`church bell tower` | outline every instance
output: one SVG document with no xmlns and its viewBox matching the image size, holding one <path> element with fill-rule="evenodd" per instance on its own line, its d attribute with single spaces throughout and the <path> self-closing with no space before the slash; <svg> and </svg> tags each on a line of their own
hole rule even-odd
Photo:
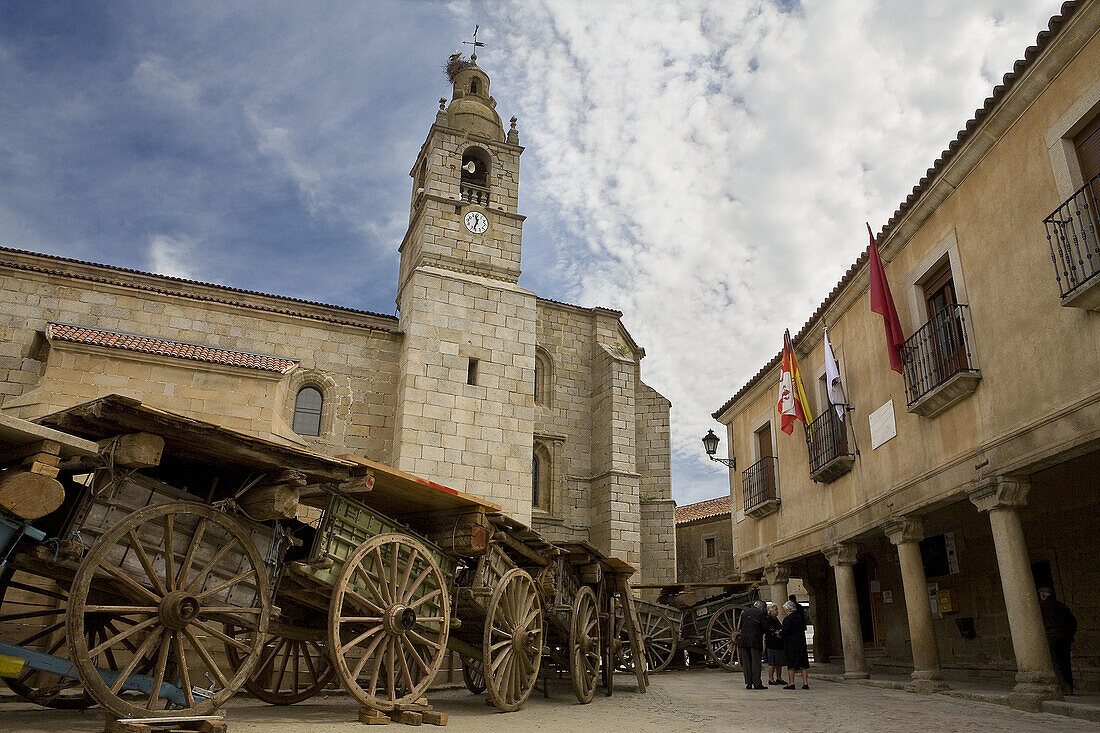
<svg viewBox="0 0 1100 733">
<path fill-rule="evenodd" d="M 530 521 L 534 403 L 535 296 L 518 285 L 523 217 L 518 214 L 519 163 L 522 152 L 514 117 L 506 133 L 490 92 L 490 80 L 472 55 L 468 61 L 455 54 L 446 67 L 453 91 L 449 103 L 444 98 L 411 172 L 413 184 L 409 226 L 400 249 L 398 299 L 402 339 L 393 462 L 397 467 L 500 504 L 507 513 L 526 522 Z"/>
</svg>

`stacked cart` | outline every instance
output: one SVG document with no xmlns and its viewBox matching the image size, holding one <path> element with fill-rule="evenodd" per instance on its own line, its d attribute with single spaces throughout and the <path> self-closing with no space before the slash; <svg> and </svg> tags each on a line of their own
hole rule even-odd
<svg viewBox="0 0 1100 733">
<path fill-rule="evenodd" d="M 335 680 L 362 705 L 365 718 L 393 717 L 442 723 L 447 717 L 433 711 L 424 696 L 451 650 L 461 653 L 467 687 L 485 690 L 500 710 L 518 710 L 541 677 L 567 673 L 581 702 L 590 702 L 600 681 L 609 695 L 619 626 L 635 656 L 644 653 L 627 581 L 634 569 L 584 543 L 556 547 L 488 502 L 364 459 L 324 455 L 259 439 L 113 395 L 44 418 L 40 423 L 80 439 L 81 450 L 60 451 L 54 464 L 63 496 L 55 512 L 17 522 L 9 516 L 0 540 L 0 672 L 19 695 L 44 705 L 81 708 L 97 702 L 120 720 L 209 716 L 242 687 L 272 704 L 290 704 L 310 698 Z M 644 691 L 644 669 L 636 670 Z"/>
</svg>

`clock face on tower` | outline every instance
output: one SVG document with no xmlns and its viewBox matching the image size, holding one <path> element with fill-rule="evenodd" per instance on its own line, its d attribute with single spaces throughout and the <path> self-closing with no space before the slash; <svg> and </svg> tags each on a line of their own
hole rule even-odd
<svg viewBox="0 0 1100 733">
<path fill-rule="evenodd" d="M 471 211 L 464 216 L 464 224 L 469 231 L 476 234 L 480 234 L 486 232 L 488 227 L 488 221 L 485 215 L 477 211 Z"/>
</svg>

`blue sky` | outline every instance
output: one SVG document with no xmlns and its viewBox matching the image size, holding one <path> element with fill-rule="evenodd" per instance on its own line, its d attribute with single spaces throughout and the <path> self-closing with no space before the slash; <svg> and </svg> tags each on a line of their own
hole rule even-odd
<svg viewBox="0 0 1100 733">
<path fill-rule="evenodd" d="M 728 491 L 726 472 L 703 458 L 698 438 L 715 423 L 708 416 L 780 348 L 783 329 L 797 330 L 866 244 L 863 221 L 878 229 L 1058 7 L 1040 0 L 882 2 L 601 2 L 515 0 L 485 2 L 0 2 L 0 244 L 393 314 L 399 245 L 407 223 L 411 166 L 442 97 L 450 94 L 441 66 L 477 23 L 482 25 L 480 64 L 490 75 L 503 119 L 517 114 L 524 146 L 520 211 L 526 215 L 522 284 L 552 299 L 621 309 L 628 328 L 647 351 L 642 377 L 673 401 L 674 495 L 683 504 Z"/>
</svg>

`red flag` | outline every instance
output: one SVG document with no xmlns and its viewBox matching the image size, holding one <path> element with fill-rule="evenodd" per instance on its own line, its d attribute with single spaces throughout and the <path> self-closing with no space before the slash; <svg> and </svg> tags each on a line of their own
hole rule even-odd
<svg viewBox="0 0 1100 733">
<path fill-rule="evenodd" d="M 782 353 L 782 360 L 780 388 L 781 392 L 777 405 L 777 409 L 781 416 L 781 430 L 790 436 L 793 429 L 793 424 L 796 419 L 808 424 L 811 413 L 792 344 L 788 330 L 784 335 L 784 345 Z"/>
<path fill-rule="evenodd" d="M 903 370 L 903 355 L 904 336 L 874 236 L 868 223 L 867 227 L 870 238 L 869 252 L 870 300 L 871 311 L 883 316 L 891 368 L 900 374 Z"/>
</svg>

